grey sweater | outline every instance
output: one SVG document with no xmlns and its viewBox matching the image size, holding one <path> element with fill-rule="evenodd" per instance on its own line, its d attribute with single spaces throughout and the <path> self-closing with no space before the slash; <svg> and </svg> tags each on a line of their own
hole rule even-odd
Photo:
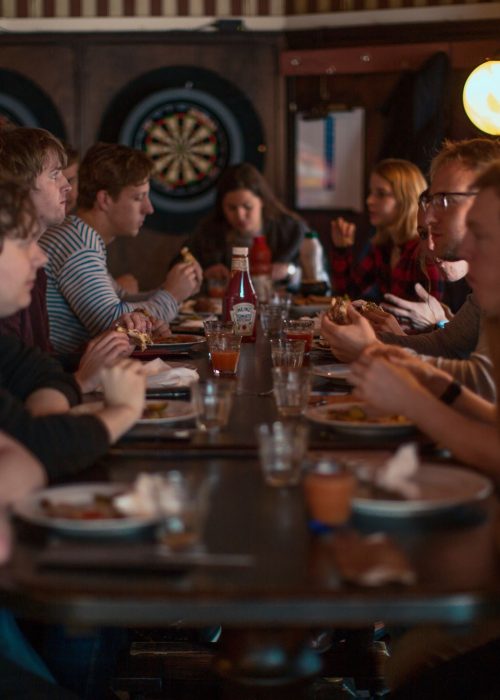
<svg viewBox="0 0 500 700">
<path fill-rule="evenodd" d="M 446 371 L 463 384 L 487 400 L 496 401 L 496 390 L 492 372 L 493 368 L 484 331 L 483 315 L 473 294 L 470 294 L 463 305 L 449 323 L 442 329 L 424 334 L 405 336 L 383 333 L 379 336 L 382 342 L 402 346 L 412 350 L 434 365 Z"/>
</svg>

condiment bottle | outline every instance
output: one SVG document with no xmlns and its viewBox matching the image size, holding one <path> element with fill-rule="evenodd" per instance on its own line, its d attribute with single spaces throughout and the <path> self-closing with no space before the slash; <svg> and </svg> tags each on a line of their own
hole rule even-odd
<svg viewBox="0 0 500 700">
<path fill-rule="evenodd" d="M 234 323 L 236 333 L 242 336 L 242 342 L 255 342 L 256 334 L 255 329 L 257 298 L 249 273 L 248 252 L 248 247 L 233 247 L 232 254 L 231 277 L 229 281 L 223 301 L 223 319 Z"/>
<path fill-rule="evenodd" d="M 302 271 L 302 281 L 310 282 L 315 281 L 327 281 L 328 278 L 325 272 L 323 260 L 323 249 L 318 237 L 318 234 L 314 231 L 308 231 L 305 235 L 300 248 L 299 258 Z"/>
<path fill-rule="evenodd" d="M 272 291 L 272 254 L 266 240 L 265 236 L 257 236 L 254 240 L 249 257 L 250 272 L 252 281 L 256 292 L 258 301 L 266 303 L 270 299 Z"/>
</svg>

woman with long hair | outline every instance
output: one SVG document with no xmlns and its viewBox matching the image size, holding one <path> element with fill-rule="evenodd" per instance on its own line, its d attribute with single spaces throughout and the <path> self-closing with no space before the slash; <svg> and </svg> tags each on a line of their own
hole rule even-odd
<svg viewBox="0 0 500 700">
<path fill-rule="evenodd" d="M 354 261 L 353 247 L 355 236 L 355 226 L 341 218 L 331 221 L 333 287 L 336 294 L 347 294 L 353 298 L 361 297 L 381 301 L 387 292 L 411 300 L 420 300 L 415 291 L 415 284 L 420 283 L 434 296 L 440 299 L 443 292 L 442 278 L 436 265 L 426 258 L 421 247 L 417 229 L 418 197 L 427 187 L 426 181 L 417 166 L 408 161 L 400 159 L 386 159 L 376 165 L 370 175 L 369 192 L 366 201 L 371 225 L 375 227 L 375 233 L 365 254 L 358 263 Z"/>
<path fill-rule="evenodd" d="M 297 263 L 300 246 L 308 226 L 300 217 L 291 211 L 275 196 L 266 180 L 254 166 L 248 163 L 240 163 L 229 167 L 223 174 L 218 186 L 214 210 L 200 225 L 188 243 L 189 247 L 202 266 L 206 278 L 228 277 L 231 260 L 231 250 L 233 246 L 250 246 L 256 236 L 264 235 L 272 254 L 272 272 L 274 281 L 287 278 L 290 263 Z"/>
</svg>

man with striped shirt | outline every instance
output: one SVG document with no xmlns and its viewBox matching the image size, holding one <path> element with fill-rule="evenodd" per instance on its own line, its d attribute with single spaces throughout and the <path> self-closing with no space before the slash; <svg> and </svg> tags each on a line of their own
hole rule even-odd
<svg viewBox="0 0 500 700">
<path fill-rule="evenodd" d="M 125 313 L 130 313 L 139 308 L 158 319 L 168 322 L 174 318 L 182 301 L 198 291 L 202 280 L 202 270 L 197 263 L 179 263 L 170 270 L 161 286 L 157 290 L 132 295 L 120 288 L 111 277 L 107 268 L 106 246 L 117 237 L 136 237 L 146 217 L 153 209 L 149 196 L 149 180 L 154 165 L 146 154 L 121 144 L 98 143 L 89 149 L 80 166 L 77 215 L 67 217 L 63 223 L 47 230 L 39 243 L 49 258 L 46 268 L 47 278 L 47 300 L 50 322 L 51 342 L 58 353 L 78 352 L 88 340 L 108 328 Z"/>
</svg>

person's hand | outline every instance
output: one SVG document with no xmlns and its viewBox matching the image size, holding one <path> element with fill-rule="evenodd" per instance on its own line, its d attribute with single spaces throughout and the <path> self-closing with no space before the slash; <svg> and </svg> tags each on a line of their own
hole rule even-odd
<svg viewBox="0 0 500 700">
<path fill-rule="evenodd" d="M 390 313 L 381 309 L 368 309 L 363 312 L 363 316 L 368 319 L 377 334 L 382 333 L 390 333 L 398 335 L 405 335 L 405 333 L 395 317 Z M 357 304 L 355 300 L 352 305 L 356 307 Z M 363 304 L 362 300 L 359 304 Z"/>
<path fill-rule="evenodd" d="M 155 318 L 151 318 L 152 324 L 151 334 L 153 338 L 166 337 L 172 335 L 169 324 L 165 321 L 161 319 Z"/>
<path fill-rule="evenodd" d="M 204 271 L 204 275 L 206 279 L 214 279 L 229 280 L 230 276 L 230 270 L 222 263 L 218 263 L 207 267 Z"/>
<path fill-rule="evenodd" d="M 138 281 L 136 277 L 130 273 L 127 273 L 115 278 L 115 281 L 122 289 L 131 294 L 137 294 L 139 291 L 139 285 Z"/>
<path fill-rule="evenodd" d="M 350 325 L 340 325 L 331 321 L 326 314 L 323 314 L 321 321 L 321 332 L 323 337 L 329 344 L 332 352 L 339 361 L 344 362 L 350 362 L 356 359 L 363 350 L 370 345 L 377 342 L 376 334 L 369 321 L 361 316 L 350 303 L 347 306 L 348 317 L 351 322 Z"/>
<path fill-rule="evenodd" d="M 114 325 L 115 328 L 120 326 L 129 330 L 135 329 L 140 332 L 147 333 L 151 333 L 153 326 L 154 318 L 145 312 L 140 310 L 137 310 L 132 312 L 126 313 L 119 317 L 116 321 Z"/>
<path fill-rule="evenodd" d="M 144 369 L 140 362 L 128 358 L 126 359 L 120 359 L 111 366 L 103 368 L 101 371 L 100 378 L 104 394 L 105 406 L 123 408 L 127 408 L 136 420 L 140 418 L 144 409 L 145 399 L 146 378 Z"/>
<path fill-rule="evenodd" d="M 200 288 L 203 276 L 203 273 L 198 263 L 178 263 L 170 270 L 162 286 L 164 290 L 169 292 L 176 300 L 179 303 L 198 292 Z"/>
<path fill-rule="evenodd" d="M 289 273 L 290 264 L 286 262 L 277 262 L 272 264 L 271 276 L 273 281 L 282 281 L 288 277 Z"/>
<path fill-rule="evenodd" d="M 350 222 L 339 216 L 337 219 L 333 219 L 330 223 L 332 244 L 336 247 L 342 248 L 354 245 L 356 228 L 355 224 Z"/>
<path fill-rule="evenodd" d="M 80 361 L 78 369 L 74 375 L 75 379 L 79 383 L 82 393 L 86 393 L 94 391 L 100 386 L 100 372 L 104 367 L 108 367 L 114 364 L 118 358 L 129 356 L 134 348 L 125 334 L 115 331 L 106 331 L 90 341 Z"/>
<path fill-rule="evenodd" d="M 416 395 L 424 390 L 416 377 L 406 368 L 391 361 L 385 357 L 374 352 L 363 352 L 357 360 L 351 364 L 351 371 L 350 382 L 356 387 L 352 396 L 366 402 L 377 409 L 386 413 L 409 415 Z"/>
<path fill-rule="evenodd" d="M 415 290 L 418 296 L 422 301 L 418 302 L 406 300 L 397 296 L 390 294 L 384 294 L 385 301 L 382 305 L 385 309 L 401 318 L 408 319 L 414 328 L 421 329 L 435 325 L 438 321 L 447 319 L 445 311 L 443 307 L 439 301 L 425 290 L 421 284 L 415 283 Z"/>
</svg>

